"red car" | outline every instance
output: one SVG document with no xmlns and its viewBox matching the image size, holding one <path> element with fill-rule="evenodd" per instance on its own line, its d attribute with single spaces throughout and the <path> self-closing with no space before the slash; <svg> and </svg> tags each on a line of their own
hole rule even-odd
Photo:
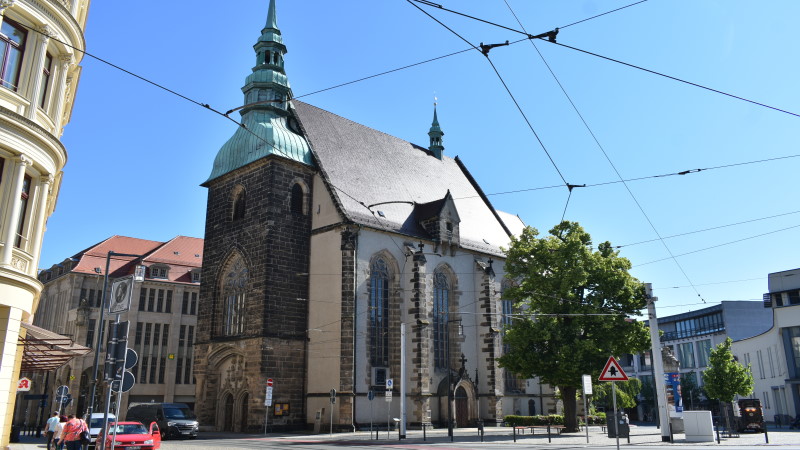
<svg viewBox="0 0 800 450">
<path fill-rule="evenodd" d="M 105 439 L 105 449 L 112 449 L 112 441 L 115 448 L 123 448 L 127 450 L 153 450 L 160 449 L 161 443 L 161 435 L 157 424 L 154 422 L 150 424 L 149 428 L 139 422 L 117 422 L 108 425 L 108 433 L 100 433 L 97 440 Z"/>
</svg>

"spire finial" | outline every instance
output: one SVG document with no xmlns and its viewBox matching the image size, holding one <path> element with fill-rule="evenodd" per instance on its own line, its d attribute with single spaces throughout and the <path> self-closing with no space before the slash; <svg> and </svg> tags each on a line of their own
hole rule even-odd
<svg viewBox="0 0 800 450">
<path fill-rule="evenodd" d="M 276 9 L 275 4 L 276 0 L 270 0 L 268 12 L 267 22 L 265 28 L 270 29 L 278 29 L 277 24 L 276 13 Z"/>
</svg>

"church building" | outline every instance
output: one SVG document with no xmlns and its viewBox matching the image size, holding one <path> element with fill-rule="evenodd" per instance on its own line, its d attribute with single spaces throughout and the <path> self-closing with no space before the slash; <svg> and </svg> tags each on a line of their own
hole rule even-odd
<svg viewBox="0 0 800 450">
<path fill-rule="evenodd" d="M 458 427 L 497 423 L 507 414 L 555 412 L 552 389 L 505 374 L 496 361 L 502 352 L 502 326 L 511 310 L 509 301 L 502 301 L 504 258 L 501 248 L 525 226 L 517 216 L 496 210 L 461 160 L 445 155 L 442 130 L 434 107 L 427 149 L 293 99 L 283 62 L 287 49 L 277 24 L 275 0 L 270 1 L 266 25 L 254 47 L 257 62 L 243 85 L 242 124 L 218 152 L 205 186 L 208 190 L 203 269 L 195 349 L 196 413 L 203 428 L 232 431 L 263 431 L 265 418 L 274 429 L 303 428 L 320 419 L 327 429 L 331 415 L 336 429 L 351 430 L 400 416 L 400 386 L 405 392 L 405 414 L 410 428 L 426 424 L 445 427 L 449 416 Z M 392 380 L 392 402 L 385 401 L 388 380 Z"/>
</svg>

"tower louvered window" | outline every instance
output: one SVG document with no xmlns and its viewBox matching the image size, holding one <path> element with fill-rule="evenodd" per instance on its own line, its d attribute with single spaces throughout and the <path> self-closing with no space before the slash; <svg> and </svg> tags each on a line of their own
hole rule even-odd
<svg viewBox="0 0 800 450">
<path fill-rule="evenodd" d="M 225 336 L 232 336 L 244 334 L 244 329 L 246 310 L 246 290 L 249 272 L 244 262 L 240 256 L 236 256 L 229 264 L 223 279 L 223 313 L 221 334 Z"/>
</svg>

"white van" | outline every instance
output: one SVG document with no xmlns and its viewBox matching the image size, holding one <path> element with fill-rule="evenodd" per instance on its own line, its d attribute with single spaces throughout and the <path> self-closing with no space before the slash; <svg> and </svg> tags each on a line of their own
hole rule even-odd
<svg viewBox="0 0 800 450">
<path fill-rule="evenodd" d="M 105 413 L 92 413 L 88 423 L 90 434 L 91 441 L 90 446 L 94 446 L 97 437 L 99 433 L 103 427 L 103 422 Z M 109 413 L 108 416 L 108 422 L 111 423 L 116 422 L 116 415 Z"/>
</svg>

